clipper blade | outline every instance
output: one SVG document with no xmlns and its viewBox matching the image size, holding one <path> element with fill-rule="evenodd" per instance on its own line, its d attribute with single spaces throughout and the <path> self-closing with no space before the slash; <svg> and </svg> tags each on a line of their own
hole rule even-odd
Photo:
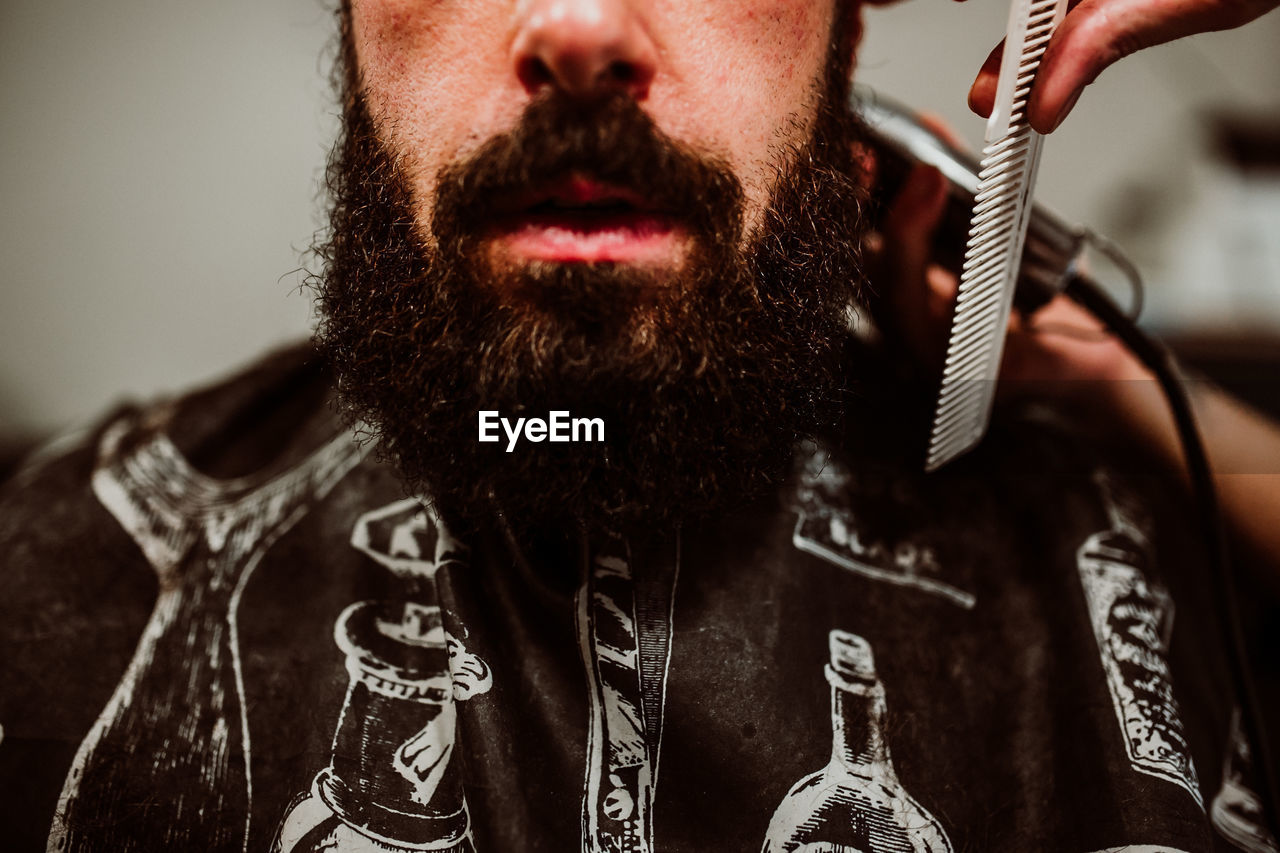
<svg viewBox="0 0 1280 853">
<path fill-rule="evenodd" d="M 1013 0 L 995 104 L 987 129 L 977 188 L 925 468 L 931 472 L 978 444 L 987 429 L 1022 250 L 1032 209 L 1031 194 L 1038 165 L 1041 136 L 1029 127 L 1025 113 L 1032 83 L 1052 33 L 1065 14 L 1068 0 Z"/>
</svg>

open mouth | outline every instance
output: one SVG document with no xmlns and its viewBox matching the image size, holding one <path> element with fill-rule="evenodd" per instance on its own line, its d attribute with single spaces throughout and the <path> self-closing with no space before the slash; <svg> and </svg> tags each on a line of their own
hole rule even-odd
<svg viewBox="0 0 1280 853">
<path fill-rule="evenodd" d="M 677 263 L 683 232 L 672 215 L 651 203 L 639 193 L 609 185 L 586 176 L 575 174 L 524 195 L 499 209 L 491 225 L 496 251 L 511 260 L 559 262 L 608 262 L 642 264 L 672 264 Z"/>
</svg>

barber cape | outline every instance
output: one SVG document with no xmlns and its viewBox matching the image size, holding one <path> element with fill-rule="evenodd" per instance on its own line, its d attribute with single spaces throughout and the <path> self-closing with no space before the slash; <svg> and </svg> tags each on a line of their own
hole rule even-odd
<svg viewBox="0 0 1280 853">
<path fill-rule="evenodd" d="M 0 847 L 7 851 L 627 851 L 1276 851 L 1262 823 L 1211 597 L 1200 527 L 1176 485 L 1116 462 L 1041 415 L 1005 416 L 978 452 L 935 474 L 848 442 L 802 447 L 792 477 L 775 495 L 714 519 L 635 536 L 551 530 L 518 542 L 500 518 L 463 542 L 332 412 L 330 374 L 308 348 L 284 351 L 234 379 L 159 407 L 121 409 L 96 428 L 40 450 L 0 491 Z"/>
</svg>

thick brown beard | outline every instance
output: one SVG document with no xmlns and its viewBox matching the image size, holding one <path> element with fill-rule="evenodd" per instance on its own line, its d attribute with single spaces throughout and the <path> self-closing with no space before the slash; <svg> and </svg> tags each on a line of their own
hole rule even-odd
<svg viewBox="0 0 1280 853">
<path fill-rule="evenodd" d="M 538 144 L 538 135 L 506 140 L 505 153 L 520 174 L 522 151 L 539 149 L 545 157 L 586 155 L 596 172 L 618 166 L 608 178 L 629 186 L 635 173 L 654 180 L 646 160 L 662 160 L 672 204 L 681 204 L 697 247 L 675 278 L 656 283 L 650 274 L 611 265 L 542 265 L 521 272 L 518 291 L 493 285 L 474 239 L 491 192 L 492 152 L 443 172 L 431 224 L 438 246 L 428 248 L 416 233 L 409 183 L 378 137 L 361 97 L 346 97 L 344 132 L 330 164 L 331 232 L 318 250 L 325 267 L 317 286 L 322 318 L 315 340 L 335 369 L 340 397 L 351 417 L 367 424 L 412 491 L 430 496 L 453 523 L 467 525 L 497 510 L 517 529 L 564 522 L 613 527 L 658 524 L 728 508 L 776 484 L 786 471 L 795 442 L 831 427 L 848 395 L 837 365 L 846 335 L 846 310 L 861 281 L 858 253 L 863 228 L 853 146 L 859 136 L 839 79 L 828 84 L 808 143 L 788 157 L 758 233 L 741 249 L 741 187 L 731 171 L 666 139 L 634 104 L 613 100 L 592 107 L 553 105 L 526 117 L 536 133 L 554 133 L 561 120 L 587 142 Z M 477 441 L 477 411 L 498 410 L 505 418 L 544 417 L 550 409 L 604 419 L 604 443 L 520 443 L 514 448 Z M 652 148 L 610 160 L 618 148 L 633 148 L 639 132 Z"/>
</svg>

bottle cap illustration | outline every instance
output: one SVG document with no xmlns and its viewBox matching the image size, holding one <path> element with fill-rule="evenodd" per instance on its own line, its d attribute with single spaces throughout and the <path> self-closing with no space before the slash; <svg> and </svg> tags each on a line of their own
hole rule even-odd
<svg viewBox="0 0 1280 853">
<path fill-rule="evenodd" d="M 864 638 L 849 632 L 838 630 L 832 630 L 829 635 L 829 643 L 831 666 L 836 673 L 847 679 L 873 683 L 877 677 L 873 653 L 870 645 Z"/>
</svg>

